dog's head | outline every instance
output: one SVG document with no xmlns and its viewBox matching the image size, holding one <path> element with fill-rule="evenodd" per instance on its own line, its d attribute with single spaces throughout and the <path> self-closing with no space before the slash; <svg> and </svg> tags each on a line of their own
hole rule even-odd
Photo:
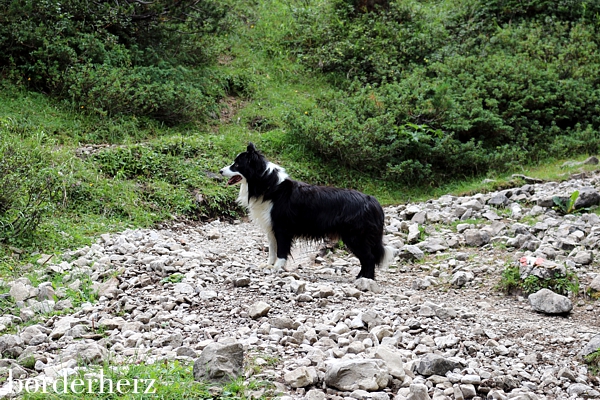
<svg viewBox="0 0 600 400">
<path fill-rule="evenodd" d="M 258 152 L 253 143 L 249 143 L 246 151 L 239 154 L 235 159 L 233 164 L 220 170 L 220 173 L 224 176 L 229 178 L 227 185 L 234 185 L 263 175 L 267 168 L 267 162 L 264 156 Z"/>
</svg>

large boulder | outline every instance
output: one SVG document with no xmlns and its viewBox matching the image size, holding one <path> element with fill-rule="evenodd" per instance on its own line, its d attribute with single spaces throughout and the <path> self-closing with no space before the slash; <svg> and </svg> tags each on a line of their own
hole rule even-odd
<svg viewBox="0 0 600 400">
<path fill-rule="evenodd" d="M 573 307 L 571 300 L 564 296 L 555 293 L 548 289 L 544 288 L 535 293 L 529 295 L 529 300 L 533 310 L 548 314 L 564 314 L 570 312 Z"/>
<path fill-rule="evenodd" d="M 224 344 L 215 342 L 208 345 L 202 352 L 194 364 L 193 371 L 195 381 L 211 380 L 215 381 L 231 379 L 241 375 L 243 372 L 243 365 L 244 353 L 242 345 L 239 343 Z"/>
<path fill-rule="evenodd" d="M 357 359 L 353 360 L 338 360 L 332 361 L 327 364 L 327 370 L 325 376 L 325 385 L 336 388 L 343 391 L 352 391 L 360 389 L 370 391 L 376 391 L 387 387 L 391 379 L 384 361 L 377 359 Z"/>
</svg>

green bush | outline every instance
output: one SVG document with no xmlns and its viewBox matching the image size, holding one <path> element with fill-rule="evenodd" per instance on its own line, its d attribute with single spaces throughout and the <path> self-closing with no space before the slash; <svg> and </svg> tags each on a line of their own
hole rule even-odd
<svg viewBox="0 0 600 400">
<path fill-rule="evenodd" d="M 578 296 L 579 290 L 579 281 L 576 274 L 569 271 L 564 275 L 557 274 L 552 278 L 543 279 L 533 275 L 528 276 L 524 279 L 521 279 L 518 266 L 509 266 L 503 270 L 498 287 L 505 292 L 510 293 L 516 290 L 520 290 L 527 294 L 534 293 L 544 288 L 550 289 L 556 293 L 563 295 L 573 294 Z"/>
<path fill-rule="evenodd" d="M 55 168 L 52 153 L 40 143 L 45 139 L 43 133 L 33 137 L 14 137 L 6 134 L 6 127 L 11 121 L 0 120 L 0 185 L 0 243 L 12 242 L 30 234 L 37 228 L 43 217 L 47 215 L 55 209 L 61 190 L 59 170 Z"/>
<path fill-rule="evenodd" d="M 139 67 L 121 68 L 107 65 L 81 65 L 67 71 L 63 76 L 63 82 L 69 94 L 79 107 L 103 115 L 125 115 L 148 116 L 172 124 L 205 119 L 210 112 L 214 113 L 218 111 L 215 99 L 217 93 L 210 97 L 190 72 L 182 68 Z"/>
<path fill-rule="evenodd" d="M 321 155 L 375 176 L 405 183 L 440 183 L 449 179 L 481 174 L 491 170 L 499 171 L 550 158 L 559 158 L 578 153 L 594 153 L 600 150 L 600 21 L 599 6 L 586 1 L 492 1 L 465 0 L 458 3 L 439 0 L 426 3 L 415 1 L 394 1 L 377 13 L 355 14 L 338 5 L 348 2 L 334 2 L 332 7 L 319 9 L 315 6 L 298 7 L 296 14 L 297 30 L 292 43 L 301 47 L 300 58 L 308 67 L 327 74 L 339 90 L 317 97 L 315 110 L 291 110 L 286 120 L 291 141 L 299 142 Z M 520 17 L 505 23 L 503 19 L 508 14 Z"/>
<path fill-rule="evenodd" d="M 586 365 L 587 365 L 589 369 L 591 374 L 594 375 L 598 376 L 600 373 L 600 348 L 597 349 L 597 350 L 585 356 L 584 357 L 584 361 Z"/>
<path fill-rule="evenodd" d="M 214 77 L 214 73 L 203 67 L 211 63 L 219 48 L 214 38 L 216 34 L 226 29 L 226 5 L 216 0 L 186 0 L 174 2 L 159 0 L 151 2 L 126 1 L 122 2 L 73 0 L 61 1 L 7 0 L 0 2 L 0 62 L 5 74 L 33 89 L 51 94 L 67 101 L 75 107 L 106 115 L 125 114 L 150 117 L 170 123 L 202 118 L 215 111 L 218 97 L 222 96 L 226 88 L 227 80 Z"/>
</svg>

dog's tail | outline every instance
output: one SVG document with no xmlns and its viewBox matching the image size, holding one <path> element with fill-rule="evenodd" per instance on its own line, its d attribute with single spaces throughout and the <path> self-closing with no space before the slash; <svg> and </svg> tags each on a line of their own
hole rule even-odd
<svg viewBox="0 0 600 400">
<path fill-rule="evenodd" d="M 381 243 L 376 249 L 376 254 L 375 255 L 377 262 L 377 266 L 380 268 L 385 268 L 389 267 L 392 263 L 394 259 L 395 253 L 393 248 L 389 246 L 385 246 Z"/>
</svg>

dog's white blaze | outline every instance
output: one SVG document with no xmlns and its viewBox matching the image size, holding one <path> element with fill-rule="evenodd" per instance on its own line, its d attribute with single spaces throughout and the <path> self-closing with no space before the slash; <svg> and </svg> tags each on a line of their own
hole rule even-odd
<svg viewBox="0 0 600 400">
<path fill-rule="evenodd" d="M 268 161 L 265 174 L 271 172 L 275 170 L 277 174 L 278 178 L 278 183 L 282 183 L 283 181 L 289 177 L 290 176 L 286 173 L 284 168 L 278 165 Z"/>
<path fill-rule="evenodd" d="M 274 204 L 270 201 L 263 201 L 263 197 L 248 199 L 248 185 L 246 179 L 243 177 L 237 201 L 240 205 L 244 206 L 248 209 L 251 220 L 259 225 L 260 228 L 267 234 L 269 242 L 269 264 L 272 265 L 275 261 L 277 245 L 272 231 L 271 214 L 271 210 Z"/>
<path fill-rule="evenodd" d="M 245 178 L 242 178 L 240 189 L 238 196 L 237 201 L 240 205 L 244 207 L 249 208 L 248 197 L 248 186 L 247 182 Z"/>
<path fill-rule="evenodd" d="M 227 177 L 232 177 L 239 174 L 236 172 L 231 171 L 230 166 L 223 168 L 221 171 L 222 174 Z"/>
<path fill-rule="evenodd" d="M 249 214 L 252 221 L 258 224 L 264 232 L 268 235 L 272 232 L 271 215 L 271 210 L 274 204 L 270 201 L 263 201 L 262 196 L 256 199 L 251 199 L 248 206 Z"/>
</svg>

